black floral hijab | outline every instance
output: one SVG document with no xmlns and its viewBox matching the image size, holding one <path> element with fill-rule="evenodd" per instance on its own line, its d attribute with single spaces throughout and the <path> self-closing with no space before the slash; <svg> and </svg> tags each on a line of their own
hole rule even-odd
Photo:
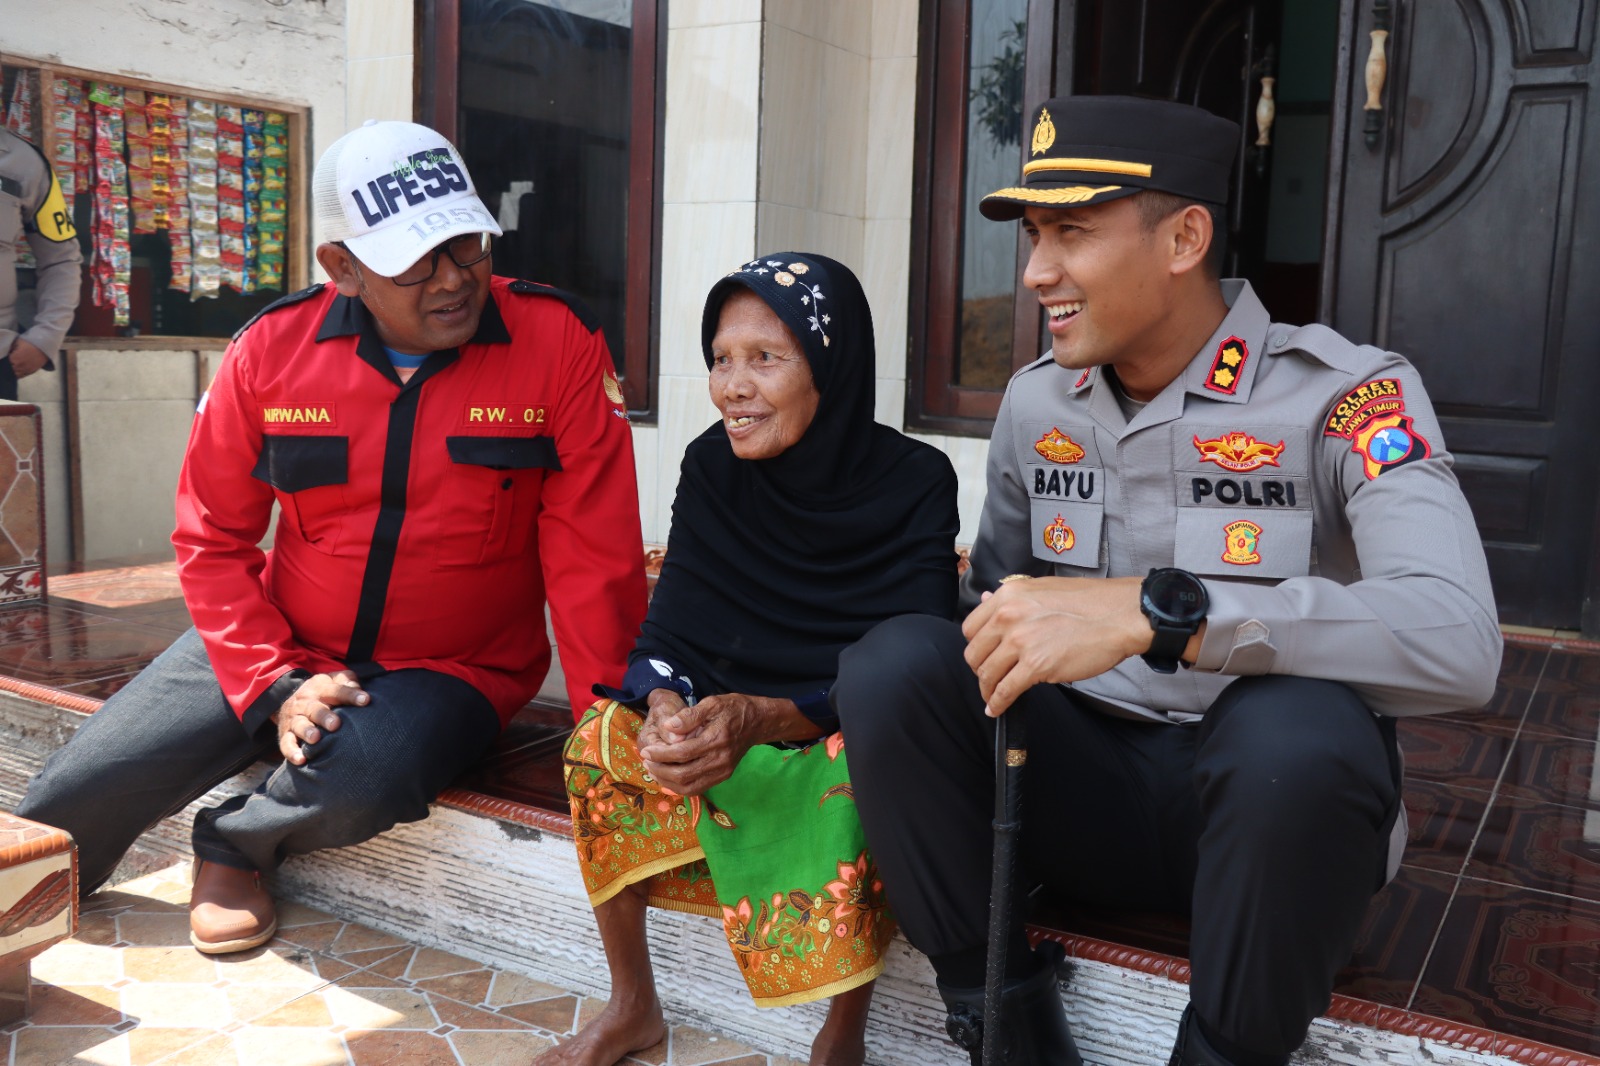
<svg viewBox="0 0 1600 1066">
<path fill-rule="evenodd" d="M 856 275 L 833 259 L 807 253 L 783 252 L 753 260 L 716 283 L 708 294 L 700 330 L 708 370 L 723 303 L 739 288 L 751 290 L 776 313 L 799 342 L 821 397 L 815 417 L 798 442 L 779 456 L 762 460 L 738 460 L 720 420 L 692 442 L 685 453 L 664 566 L 635 656 L 663 653 L 689 669 L 699 692 L 734 691 L 763 695 L 793 695 L 829 686 L 836 675 L 838 653 L 883 619 L 910 612 L 952 616 L 955 604 L 956 478 L 943 453 L 874 422 L 876 351 L 870 309 Z"/>
</svg>

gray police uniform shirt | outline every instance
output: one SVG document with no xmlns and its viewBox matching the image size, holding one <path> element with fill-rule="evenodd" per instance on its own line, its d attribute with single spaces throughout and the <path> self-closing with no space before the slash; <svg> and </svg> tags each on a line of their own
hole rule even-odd
<svg viewBox="0 0 1600 1066">
<path fill-rule="evenodd" d="M 37 262 L 36 304 L 32 322 L 22 336 L 50 356 L 56 353 L 71 324 L 79 300 L 81 252 L 59 188 L 45 157 L 29 142 L 0 127 L 0 357 L 8 353 L 18 333 L 16 258 L 17 243 L 25 238 Z"/>
<path fill-rule="evenodd" d="M 1483 548 L 1417 370 L 1399 355 L 1349 342 L 1326 327 L 1275 324 L 1245 281 L 1224 281 L 1222 291 L 1230 309 L 1221 326 L 1180 376 L 1127 421 L 1104 369 L 1068 370 L 1046 356 L 1014 375 L 997 416 L 988 459 L 986 502 L 961 597 L 967 609 L 1008 574 L 1141 577 L 1154 567 L 1177 566 L 1201 576 L 1210 598 L 1208 624 L 1194 668 L 1159 675 L 1136 657 L 1072 687 L 1108 712 L 1171 722 L 1193 721 L 1238 675 L 1281 674 L 1337 680 L 1354 688 L 1373 711 L 1395 717 L 1478 707 L 1492 696 L 1502 643 Z"/>
</svg>

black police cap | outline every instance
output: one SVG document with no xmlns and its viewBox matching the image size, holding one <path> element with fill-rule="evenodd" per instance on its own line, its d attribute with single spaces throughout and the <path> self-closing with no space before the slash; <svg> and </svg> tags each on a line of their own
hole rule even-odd
<svg viewBox="0 0 1600 1066">
<path fill-rule="evenodd" d="M 1225 205 L 1229 198 L 1229 176 L 1240 145 L 1240 126 L 1197 107 L 1169 101 L 1117 96 L 1072 96 L 1049 99 L 1033 112 L 1028 160 L 1024 165 L 1021 185 L 996 190 L 983 198 L 978 207 L 985 217 L 999 221 L 1019 219 L 1027 206 L 1066 207 L 1104 202 L 1146 190 L 1158 190 L 1211 204 Z"/>
</svg>

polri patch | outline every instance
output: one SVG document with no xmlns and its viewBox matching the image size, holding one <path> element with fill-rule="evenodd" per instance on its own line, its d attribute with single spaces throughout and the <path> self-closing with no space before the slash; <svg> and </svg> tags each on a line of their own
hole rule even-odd
<svg viewBox="0 0 1600 1066">
<path fill-rule="evenodd" d="M 1042 436 L 1034 445 L 1034 449 L 1040 456 L 1053 463 L 1066 465 L 1078 463 L 1085 456 L 1085 450 L 1069 436 L 1053 426 L 1050 431 Z"/>
<path fill-rule="evenodd" d="M 1244 340 L 1236 336 L 1231 336 L 1219 344 L 1204 386 L 1209 390 L 1227 395 L 1235 395 L 1249 355 L 1247 346 Z"/>
<path fill-rule="evenodd" d="M 1403 414 L 1405 409 L 1401 383 L 1398 379 L 1376 379 L 1365 383 L 1352 390 L 1333 407 L 1325 424 L 1324 436 L 1335 436 L 1351 440 L 1373 419 L 1381 416 Z"/>
<path fill-rule="evenodd" d="M 1192 440 L 1199 454 L 1199 462 L 1210 461 L 1228 470 L 1236 472 L 1251 472 L 1265 465 L 1280 466 L 1278 459 L 1285 449 L 1285 443 L 1282 439 L 1275 445 L 1257 440 L 1253 435 L 1240 431 L 1233 431 L 1214 439 L 1203 441 L 1196 435 Z"/>
<path fill-rule="evenodd" d="M 1262 560 L 1257 548 L 1263 530 L 1261 526 L 1248 520 L 1237 520 L 1224 525 L 1225 549 L 1221 557 L 1222 561 L 1236 565 L 1254 565 Z"/>
<path fill-rule="evenodd" d="M 1077 541 L 1073 530 L 1064 520 L 1059 512 L 1055 520 L 1043 529 L 1043 538 L 1045 545 L 1058 555 L 1072 549 Z"/>
<path fill-rule="evenodd" d="M 1413 427 L 1411 417 L 1398 413 L 1378 416 L 1369 420 L 1355 436 L 1351 448 L 1363 458 L 1363 472 L 1369 481 L 1389 470 L 1431 456 L 1431 449 L 1428 443 Z"/>
<path fill-rule="evenodd" d="M 551 409 L 550 405 L 533 403 L 482 402 L 465 404 L 463 410 L 463 424 L 470 426 L 499 426 L 541 429 L 547 427 Z"/>
</svg>

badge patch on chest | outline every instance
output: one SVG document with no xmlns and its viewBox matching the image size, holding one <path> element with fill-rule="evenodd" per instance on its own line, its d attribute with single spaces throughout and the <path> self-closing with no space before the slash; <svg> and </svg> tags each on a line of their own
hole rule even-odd
<svg viewBox="0 0 1600 1066">
<path fill-rule="evenodd" d="M 299 404 L 290 403 L 277 405 L 261 405 L 262 424 L 271 425 L 296 424 L 322 424 L 333 425 L 336 421 L 334 404 Z"/>
<path fill-rule="evenodd" d="M 1411 417 L 1396 413 L 1373 418 L 1356 434 L 1351 448 L 1363 458 L 1363 472 L 1369 481 L 1388 470 L 1430 456 L 1431 450 L 1428 442 L 1413 429 Z"/>
<path fill-rule="evenodd" d="M 1233 335 L 1219 345 L 1204 385 L 1208 390 L 1228 395 L 1235 394 L 1249 356 L 1245 340 Z"/>
<path fill-rule="evenodd" d="M 487 402 L 463 405 L 463 424 L 470 426 L 492 426 L 543 427 L 547 425 L 550 414 L 550 405 L 521 403 Z"/>
<path fill-rule="evenodd" d="M 1285 442 L 1281 440 L 1275 445 L 1259 441 L 1252 435 L 1239 431 L 1233 431 L 1211 440 L 1203 441 L 1196 435 L 1192 440 L 1202 462 L 1209 461 L 1233 472 L 1248 472 L 1256 470 L 1265 465 L 1279 466 L 1278 458 L 1285 449 Z"/>
<path fill-rule="evenodd" d="M 1260 562 L 1261 557 L 1257 550 L 1262 527 L 1248 520 L 1238 520 L 1224 525 L 1225 541 L 1225 550 L 1221 557 L 1224 562 L 1236 565 L 1253 565 Z"/>
<path fill-rule="evenodd" d="M 1058 428 L 1053 428 L 1034 444 L 1035 451 L 1050 462 L 1060 464 L 1076 464 L 1086 455 L 1084 449 Z"/>
<path fill-rule="evenodd" d="M 1062 516 L 1059 512 L 1055 520 L 1043 529 L 1043 538 L 1045 545 L 1058 555 L 1070 550 L 1075 546 L 1076 537 L 1071 527 L 1067 525 Z"/>
</svg>

